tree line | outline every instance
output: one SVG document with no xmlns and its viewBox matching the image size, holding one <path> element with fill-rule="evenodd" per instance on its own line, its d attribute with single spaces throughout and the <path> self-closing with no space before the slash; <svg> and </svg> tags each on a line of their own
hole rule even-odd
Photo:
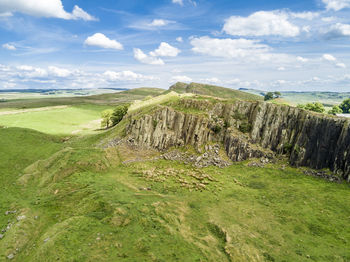
<svg viewBox="0 0 350 262">
<path fill-rule="evenodd" d="M 102 118 L 101 124 L 101 128 L 109 128 L 114 126 L 118 124 L 124 117 L 127 113 L 128 111 L 129 105 L 121 105 L 113 109 L 108 109 L 102 112 L 101 116 Z"/>
</svg>

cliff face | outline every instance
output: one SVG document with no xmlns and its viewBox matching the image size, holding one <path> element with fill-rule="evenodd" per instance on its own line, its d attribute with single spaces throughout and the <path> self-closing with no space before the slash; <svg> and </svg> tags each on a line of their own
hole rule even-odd
<svg viewBox="0 0 350 262">
<path fill-rule="evenodd" d="M 126 129 L 129 138 L 139 145 L 155 148 L 159 150 L 165 150 L 173 146 L 182 146 L 188 144 L 198 147 L 208 142 L 222 142 L 229 157 L 234 161 L 240 161 L 255 157 L 270 156 L 274 153 L 280 154 L 289 153 L 291 164 L 297 166 L 306 166 L 317 169 L 329 168 L 348 179 L 350 172 L 350 130 L 348 120 L 313 113 L 296 108 L 260 102 L 252 102 L 238 101 L 231 104 L 221 103 L 211 103 L 207 101 L 191 100 L 180 100 L 179 107 L 186 110 L 178 111 L 168 107 L 161 107 L 150 115 L 145 115 L 138 119 L 134 119 L 131 115 L 131 120 Z M 204 114 L 188 113 L 192 110 L 200 110 Z"/>
</svg>

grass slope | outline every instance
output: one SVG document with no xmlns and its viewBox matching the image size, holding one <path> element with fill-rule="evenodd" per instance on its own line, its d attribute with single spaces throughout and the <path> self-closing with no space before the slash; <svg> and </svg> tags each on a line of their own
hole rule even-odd
<svg viewBox="0 0 350 262">
<path fill-rule="evenodd" d="M 220 98 L 229 99 L 253 100 L 262 100 L 262 97 L 260 96 L 244 92 L 227 88 L 211 85 L 202 84 L 196 83 L 187 84 L 179 82 L 169 88 L 170 91 L 174 91 L 181 94 L 182 93 L 191 93 L 201 95 L 211 96 Z"/>
<path fill-rule="evenodd" d="M 42 132 L 50 134 L 70 135 L 73 134 L 85 134 L 94 132 L 94 130 L 100 128 L 101 111 L 111 107 L 109 106 L 103 106 L 91 104 L 92 105 L 85 105 L 71 106 L 64 108 L 55 109 L 55 108 L 48 110 L 15 114 L 4 115 L 0 116 L 0 125 L 14 127 L 30 128 Z"/>
<path fill-rule="evenodd" d="M 271 164 L 265 168 L 248 167 L 245 163 L 238 163 L 223 169 L 212 167 L 200 170 L 178 162 L 162 160 L 122 163 L 139 157 L 143 152 L 120 146 L 116 149 L 96 149 L 92 144 L 75 142 L 64 146 L 63 150 L 57 152 L 62 146 L 56 138 L 20 129 L 1 129 L 3 138 L 15 131 L 19 133 L 11 143 L 1 145 L 14 148 L 1 164 L 10 170 L 12 165 L 17 163 L 15 157 L 20 152 L 26 160 L 2 178 L 10 187 L 3 195 L 0 213 L 0 228 L 5 228 L 9 220 L 12 226 L 0 243 L 0 260 L 14 252 L 16 261 L 210 261 L 349 261 L 350 253 L 348 246 L 350 239 L 350 230 L 348 226 L 350 211 L 348 204 L 350 200 L 349 185 L 337 184 L 302 175 L 300 170 L 292 168 L 280 169 L 281 164 Z M 4 215 L 5 210 L 17 210 L 16 214 Z M 34 147 L 39 149 L 35 156 L 31 155 Z M 16 216 L 25 215 L 25 219 L 17 221 Z M 144 156 L 158 155 L 151 152 L 144 152 Z M 37 136 L 42 137 L 41 144 L 37 143 Z M 48 158 L 32 164 L 34 160 L 44 158 Z M 26 147 L 20 150 L 23 140 Z"/>
</svg>

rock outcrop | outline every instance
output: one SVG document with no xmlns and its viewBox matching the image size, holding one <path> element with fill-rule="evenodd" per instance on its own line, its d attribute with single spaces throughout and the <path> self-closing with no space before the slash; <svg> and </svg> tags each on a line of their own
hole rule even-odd
<svg viewBox="0 0 350 262">
<path fill-rule="evenodd" d="M 191 99 L 182 99 L 175 108 L 180 108 L 184 110 L 176 110 L 170 107 L 160 107 L 151 114 L 145 115 L 137 119 L 130 115 L 130 121 L 126 129 L 130 141 L 141 146 L 152 147 L 162 151 L 172 147 L 191 145 L 199 147 L 209 142 L 218 142 L 223 144 L 229 158 L 235 162 L 257 157 L 266 157 L 270 158 L 275 154 L 288 154 L 290 158 L 290 163 L 295 166 L 305 166 L 317 169 L 328 168 L 349 180 L 350 168 L 350 133 L 349 122 L 345 119 L 315 113 L 292 107 L 261 102 L 238 101 L 230 103 L 216 103 L 207 101 Z M 199 112 L 190 113 L 195 110 Z"/>
</svg>

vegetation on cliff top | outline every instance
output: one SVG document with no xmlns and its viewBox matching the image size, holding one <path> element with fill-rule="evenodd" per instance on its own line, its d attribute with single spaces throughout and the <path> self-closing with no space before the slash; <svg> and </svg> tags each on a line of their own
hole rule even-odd
<svg viewBox="0 0 350 262">
<path fill-rule="evenodd" d="M 179 82 L 170 87 L 169 91 L 174 91 L 181 94 L 184 93 L 191 93 L 201 95 L 210 96 L 227 99 L 235 99 L 246 100 L 261 101 L 264 99 L 263 98 L 257 95 L 252 94 L 233 89 L 227 88 L 211 85 L 204 84 L 194 83 L 187 84 Z"/>
</svg>

